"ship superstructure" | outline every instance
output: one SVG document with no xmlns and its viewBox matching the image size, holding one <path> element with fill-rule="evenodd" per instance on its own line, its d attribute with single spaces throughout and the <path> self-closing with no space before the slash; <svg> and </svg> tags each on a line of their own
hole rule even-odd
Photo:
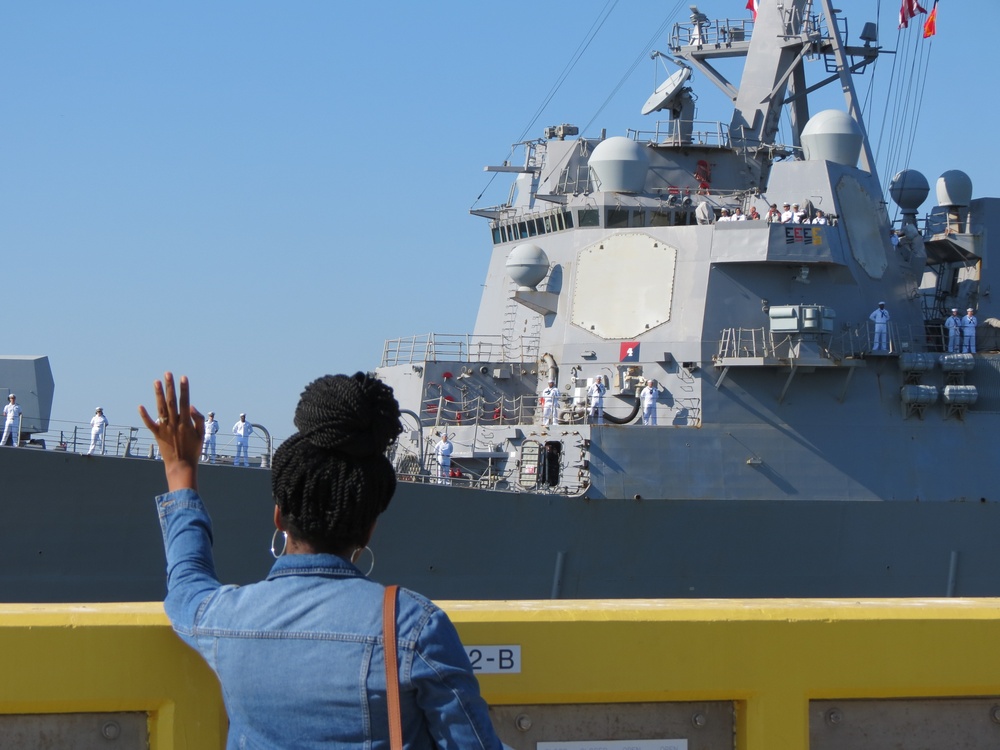
<svg viewBox="0 0 1000 750">
<path fill-rule="evenodd" d="M 880 51 L 868 26 L 861 46 L 847 47 L 829 1 L 784 4 L 762 4 L 756 21 L 710 21 L 698 11 L 672 31 L 669 50 L 681 68 L 653 93 L 643 110 L 669 112 L 670 121 L 620 137 L 582 138 L 570 124 L 546 129 L 545 138 L 525 144 L 525 165 L 497 169 L 518 173 L 511 202 L 479 212 L 490 219 L 493 248 L 475 331 L 470 337 L 438 336 L 388 343 L 379 376 L 392 384 L 419 424 L 402 443 L 398 462 L 403 473 L 433 472 L 437 435 L 448 431 L 455 444 L 451 483 L 602 498 L 716 500 L 995 501 L 977 472 L 935 471 L 937 462 L 986 461 L 992 448 L 969 435 L 986 413 L 995 419 L 997 366 L 994 356 L 944 352 L 942 306 L 976 302 L 989 201 L 935 209 L 926 234 L 917 229 L 911 189 L 919 193 L 920 174 L 903 172 L 892 185 L 905 214 L 899 230 L 891 223 L 854 93 L 853 73 L 871 63 Z M 699 72 L 732 97 L 736 108 L 728 124 L 693 121 L 691 71 Z M 810 113 L 805 93 L 831 82 L 845 91 L 845 110 Z M 640 390 L 653 379 L 662 387 L 655 430 L 638 426 Z M 587 388 L 596 378 L 606 385 L 605 426 L 588 419 Z M 555 424 L 542 425 L 541 394 L 551 378 L 561 391 Z M 717 59 L 745 56 L 744 77 L 737 88 L 713 67 Z M 870 316 L 881 301 L 890 313 L 884 350 Z M 778 115 L 786 104 L 791 112 L 792 142 L 776 143 Z M 808 89 L 805 65 L 825 61 L 826 79 Z M 792 222 L 764 220 L 770 205 L 800 213 Z M 944 291 L 942 280 L 963 274 L 969 284 Z M 729 220 L 754 209 L 760 220 Z"/>
</svg>

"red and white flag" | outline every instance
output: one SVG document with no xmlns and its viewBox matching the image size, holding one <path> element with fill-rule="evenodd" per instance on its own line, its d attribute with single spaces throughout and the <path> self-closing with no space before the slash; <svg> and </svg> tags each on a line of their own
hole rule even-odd
<svg viewBox="0 0 1000 750">
<path fill-rule="evenodd" d="M 759 4 L 759 0 L 747 0 L 746 8 L 752 12 L 752 20 L 755 22 L 757 18 Z"/>
<path fill-rule="evenodd" d="M 902 0 L 900 12 L 900 19 L 899 28 L 907 28 L 909 21 L 919 13 L 928 13 L 920 4 L 918 0 Z"/>
</svg>

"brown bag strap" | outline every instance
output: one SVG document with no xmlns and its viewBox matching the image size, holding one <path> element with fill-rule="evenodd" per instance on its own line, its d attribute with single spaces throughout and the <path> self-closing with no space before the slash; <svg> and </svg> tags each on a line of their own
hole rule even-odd
<svg viewBox="0 0 1000 750">
<path fill-rule="evenodd" d="M 383 607 L 383 632 L 387 694 L 387 704 L 389 719 L 390 746 L 392 750 L 402 750 L 403 746 L 398 671 L 396 627 L 396 603 L 398 586 L 392 585 L 385 588 Z"/>
</svg>

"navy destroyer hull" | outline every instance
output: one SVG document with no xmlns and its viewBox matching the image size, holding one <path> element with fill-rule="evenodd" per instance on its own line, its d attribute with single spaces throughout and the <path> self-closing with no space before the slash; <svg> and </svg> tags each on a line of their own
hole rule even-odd
<svg viewBox="0 0 1000 750">
<path fill-rule="evenodd" d="M 999 503 L 967 499 L 947 502 L 843 500 L 834 501 L 679 499 L 648 497 L 589 498 L 543 493 L 518 493 L 402 481 L 388 512 L 380 520 L 372 546 L 375 557 L 373 579 L 403 584 L 437 599 L 696 597 L 779 597 L 1000 596 Z M 1 449 L 0 467 L 9 514 L 0 567 L 0 600 L 17 602 L 158 600 L 164 596 L 165 566 L 153 496 L 164 489 L 161 463 L 145 459 L 94 458 L 48 451 Z M 213 516 L 218 574 L 226 582 L 245 583 L 265 577 L 270 566 L 271 510 L 270 471 L 209 465 L 200 474 L 200 488 Z M 605 433 L 663 435 L 677 431 L 611 427 Z"/>
</svg>

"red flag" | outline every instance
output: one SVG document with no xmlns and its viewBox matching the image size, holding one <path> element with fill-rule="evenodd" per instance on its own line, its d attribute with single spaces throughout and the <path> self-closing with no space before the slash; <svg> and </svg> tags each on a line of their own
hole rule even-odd
<svg viewBox="0 0 1000 750">
<path fill-rule="evenodd" d="M 921 7 L 918 0 L 902 0 L 900 12 L 900 19 L 899 28 L 907 28 L 909 20 L 913 18 L 919 13 L 928 13 L 925 9 Z"/>
<path fill-rule="evenodd" d="M 933 7 L 924 25 L 923 38 L 928 38 L 936 34 L 936 20 L 938 0 L 935 0 Z"/>
<path fill-rule="evenodd" d="M 758 12 L 759 0 L 747 0 L 746 8 L 752 12 L 753 21 L 756 22 Z"/>
</svg>

